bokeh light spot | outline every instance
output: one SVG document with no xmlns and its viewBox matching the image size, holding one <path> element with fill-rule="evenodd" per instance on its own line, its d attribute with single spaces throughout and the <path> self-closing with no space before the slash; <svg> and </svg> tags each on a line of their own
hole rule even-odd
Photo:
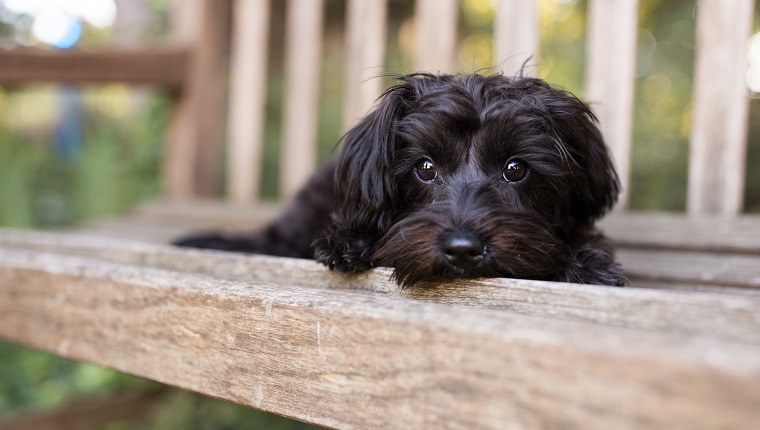
<svg viewBox="0 0 760 430">
<path fill-rule="evenodd" d="M 755 33 L 749 40 L 747 44 L 747 51 L 748 69 L 746 75 L 746 81 L 749 89 L 755 93 L 760 93 L 760 33 Z"/>
</svg>

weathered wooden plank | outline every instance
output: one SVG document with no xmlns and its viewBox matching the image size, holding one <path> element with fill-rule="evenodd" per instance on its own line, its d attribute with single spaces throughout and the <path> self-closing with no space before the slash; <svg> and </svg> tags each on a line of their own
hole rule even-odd
<svg viewBox="0 0 760 430">
<path fill-rule="evenodd" d="M 749 296 L 760 297 L 760 289 L 752 288 L 730 287 L 712 285 L 692 282 L 686 283 L 679 283 L 664 281 L 637 279 L 633 278 L 632 283 L 636 288 L 666 290 L 673 292 L 679 292 L 688 295 L 695 293 L 704 293 L 719 294 L 735 296 Z"/>
<path fill-rule="evenodd" d="M 415 62 L 417 71 L 425 71 L 433 73 L 454 73 L 456 69 L 455 55 L 457 40 L 457 34 L 458 4 L 456 0 L 417 0 L 415 4 L 416 9 L 415 16 L 417 38 L 416 57 Z"/>
<path fill-rule="evenodd" d="M 75 235 L 21 232 L 10 230 L 0 230 L 0 249 L 31 252 L 48 252 L 97 259 L 107 262 L 212 276 L 216 278 L 252 282 L 262 282 L 286 286 L 298 285 L 324 289 L 374 291 L 398 297 L 450 304 L 507 310 L 523 314 L 615 326 L 678 333 L 714 335 L 749 342 L 760 342 L 760 297 L 733 297 L 725 295 L 703 294 L 689 296 L 665 291 L 614 288 L 508 279 L 489 279 L 427 284 L 427 288 L 402 290 L 390 279 L 388 270 L 380 269 L 359 275 L 346 275 L 327 271 L 323 266 L 313 261 L 184 249 L 129 241 L 97 238 Z"/>
<path fill-rule="evenodd" d="M 200 196 L 216 196 L 221 189 L 222 171 L 222 148 L 226 126 L 226 98 L 228 63 L 230 16 L 231 0 L 199 0 L 177 6 L 182 8 L 196 7 L 201 8 L 199 12 L 187 12 L 182 14 L 197 21 L 183 24 L 184 31 L 190 32 L 182 42 L 192 47 L 185 90 L 175 104 L 171 120 L 164 164 L 164 194 L 171 199 L 188 199 Z"/>
<path fill-rule="evenodd" d="M 760 255 L 738 255 L 726 253 L 714 253 L 666 250 L 640 249 L 620 249 L 616 254 L 628 275 L 637 279 L 686 283 L 706 284 L 733 287 L 760 288 Z"/>
<path fill-rule="evenodd" d="M 320 76 L 323 15 L 324 4 L 323 0 L 313 0 L 307 1 L 291 0 L 287 2 L 286 19 L 285 91 L 282 153 L 280 172 L 281 195 L 286 198 L 291 197 L 306 183 L 317 165 L 317 116 Z"/>
<path fill-rule="evenodd" d="M 619 246 L 624 247 L 665 249 L 720 252 L 731 252 L 749 254 L 760 254 L 760 217 L 750 215 L 727 219 L 717 216 L 688 216 L 664 213 L 619 213 L 601 220 L 600 226 L 614 241 Z"/>
<path fill-rule="evenodd" d="M 387 0 L 348 0 L 347 5 L 346 40 L 345 83 L 344 90 L 345 96 L 343 118 L 343 130 L 347 131 L 355 125 L 359 119 L 366 115 L 375 101 L 382 94 L 383 82 L 377 77 L 384 72 L 384 59 L 386 48 L 386 34 Z"/>
<path fill-rule="evenodd" d="M 0 49 L 0 85 L 16 85 L 40 82 L 54 82 L 76 84 L 92 84 L 114 82 L 133 84 L 153 85 L 174 92 L 181 91 L 185 82 L 189 52 L 183 48 L 167 48 L 165 49 L 137 50 L 118 49 L 120 50 L 95 51 L 24 49 Z"/>
<path fill-rule="evenodd" d="M 754 0 L 704 0 L 699 3 L 697 23 L 697 55 L 695 73 L 687 207 L 690 214 L 710 214 L 735 215 L 742 210 L 745 174 L 746 148 L 746 137 L 749 105 L 748 100 L 748 90 L 745 79 L 747 61 L 745 47 L 752 30 Z"/>
<path fill-rule="evenodd" d="M 619 247 L 628 248 L 680 249 L 693 251 L 724 252 L 744 254 L 760 254 L 760 215 L 745 215 L 730 219 L 717 216 L 686 216 L 674 213 L 650 213 L 622 212 L 613 214 L 601 220 L 599 226 Z M 141 240 L 156 242 L 167 242 L 177 234 L 189 230 L 208 229 L 252 231 L 277 216 L 283 208 L 281 204 L 233 205 L 212 201 L 179 202 L 161 201 L 143 205 L 131 216 L 114 221 L 109 224 L 123 225 L 136 224 L 147 226 L 154 225 L 167 229 L 167 234 L 154 235 L 153 231 L 137 236 Z M 121 237 L 136 237 L 130 234 Z M 117 233 L 110 236 L 118 237 Z"/>
<path fill-rule="evenodd" d="M 89 220 L 71 230 L 87 235 L 137 240 L 152 243 L 169 243 L 187 234 L 202 232 L 250 232 L 261 228 L 281 213 L 283 206 L 279 204 L 259 202 L 255 206 L 224 203 L 214 200 L 174 201 L 165 200 L 146 203 L 137 208 L 130 214 L 124 217 Z"/>
<path fill-rule="evenodd" d="M 731 219 L 715 216 L 687 216 L 671 213 L 644 213 L 620 212 L 604 218 L 598 225 L 613 241 L 618 248 L 674 250 L 709 252 L 746 255 L 760 255 L 760 217 L 753 215 L 741 216 Z M 163 201 L 143 205 L 131 216 L 114 220 L 92 221 L 85 226 L 83 232 L 102 236 L 128 238 L 157 243 L 166 243 L 190 231 L 204 230 L 233 231 L 253 231 L 278 215 L 284 206 L 275 204 L 251 206 L 222 204 L 213 201 L 197 202 L 169 202 Z"/>
<path fill-rule="evenodd" d="M 502 311 L 424 303 L 373 293 L 337 291 L 259 282 L 238 282 L 156 269 L 104 263 L 96 260 L 37 253 L 3 252 L 0 273 L 0 336 L 8 340 L 288 416 L 333 427 L 386 428 L 390 427 L 529 428 L 749 428 L 760 419 L 760 350 L 757 344 L 738 343 L 702 335 L 689 336 L 655 333 L 517 315 Z"/>
<path fill-rule="evenodd" d="M 626 208 L 631 163 L 630 159 L 632 135 L 634 85 L 638 12 L 638 0 L 590 0 L 589 5 L 589 20 L 587 47 L 586 99 L 599 119 L 601 129 L 605 139 L 611 150 L 612 157 L 621 180 L 622 190 L 618 203 L 619 208 Z"/>
<path fill-rule="evenodd" d="M 495 67 L 507 76 L 515 75 L 519 72 L 532 76 L 536 74 L 536 70 L 529 67 L 523 70 L 523 65 L 530 66 L 529 59 L 534 64 L 540 64 L 539 57 L 539 28 L 538 3 L 534 0 L 500 0 L 498 4 L 497 15 L 494 25 L 494 57 Z"/>
<path fill-rule="evenodd" d="M 233 5 L 233 22 L 231 48 L 228 131 L 227 176 L 226 180 L 229 200 L 236 203 L 249 203 L 257 200 L 260 186 L 264 133 L 265 102 L 266 98 L 270 9 L 270 0 L 249 1 L 243 0 L 236 0 Z"/>
</svg>

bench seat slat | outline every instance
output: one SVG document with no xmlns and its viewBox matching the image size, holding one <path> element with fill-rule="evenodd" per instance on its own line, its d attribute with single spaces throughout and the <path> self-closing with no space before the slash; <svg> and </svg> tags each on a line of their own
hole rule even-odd
<svg viewBox="0 0 760 430">
<path fill-rule="evenodd" d="M 645 249 L 622 249 L 617 252 L 617 257 L 628 275 L 635 280 L 652 280 L 667 281 L 679 283 L 695 283 L 733 287 L 760 288 L 760 255 L 736 255 L 724 253 L 695 252 Z"/>
<path fill-rule="evenodd" d="M 731 252 L 749 254 L 760 254 L 760 217 L 749 215 L 730 219 L 713 216 L 686 216 L 675 214 L 635 213 L 615 214 L 602 220 L 600 226 L 620 247 L 691 250 L 696 251 Z"/>
<path fill-rule="evenodd" d="M 230 281 L 197 274 L 111 263 L 79 257 L 11 251 L 2 253 L 0 272 L 0 336 L 8 340 L 292 417 L 332 427 L 386 428 L 390 426 L 412 428 L 455 426 L 468 428 L 541 427 L 598 428 L 644 427 L 675 428 L 749 428 L 760 419 L 760 350 L 757 345 L 710 336 L 662 333 L 528 316 L 502 311 L 426 303 L 375 293 L 349 292 L 262 282 Z"/>
<path fill-rule="evenodd" d="M 106 263 L 197 274 L 221 279 L 287 286 L 294 285 L 316 288 L 349 291 L 368 291 L 406 299 L 412 299 L 447 304 L 506 310 L 529 315 L 648 330 L 718 336 L 760 344 L 760 297 L 734 296 L 715 294 L 697 294 L 687 297 L 677 293 L 633 288 L 618 288 L 510 279 L 489 279 L 427 284 L 427 288 L 401 289 L 392 281 L 388 269 L 379 269 L 358 275 L 347 275 L 331 272 L 314 261 L 263 256 L 253 256 L 231 253 L 183 249 L 167 246 L 104 238 L 89 238 L 79 235 L 19 232 L 0 229 L 0 250 L 30 253 L 54 253 L 98 260 Z"/>
</svg>

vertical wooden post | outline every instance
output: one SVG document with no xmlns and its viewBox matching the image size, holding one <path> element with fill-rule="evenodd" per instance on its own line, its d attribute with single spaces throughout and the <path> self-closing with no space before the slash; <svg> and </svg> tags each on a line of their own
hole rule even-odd
<svg viewBox="0 0 760 430">
<path fill-rule="evenodd" d="M 259 193 L 263 146 L 267 71 L 267 60 L 270 12 L 270 0 L 235 0 L 233 7 L 233 34 L 232 38 L 229 103 L 227 170 L 227 182 L 228 198 L 235 203 L 249 203 L 256 200 Z"/>
<path fill-rule="evenodd" d="M 745 47 L 751 33 L 753 18 L 753 0 L 702 0 L 699 5 L 697 24 L 697 54 L 695 75 L 687 207 L 690 214 L 719 214 L 728 216 L 737 214 L 742 208 L 745 176 L 746 138 L 748 115 L 748 92 L 745 77 L 747 67 Z"/>
<path fill-rule="evenodd" d="M 196 151 L 195 142 L 192 136 L 192 130 L 186 125 L 192 121 L 197 103 L 190 97 L 195 94 L 187 88 L 189 79 L 186 75 L 184 87 L 176 97 L 172 110 L 164 154 L 163 177 L 164 197 L 173 200 L 182 200 L 192 198 L 195 193 L 193 177 L 195 167 Z M 200 28 L 203 0 L 174 0 L 172 4 L 172 27 L 176 44 L 192 50 L 200 36 Z"/>
<path fill-rule="evenodd" d="M 230 0 L 194 0 L 177 2 L 178 12 L 184 17 L 182 25 L 182 43 L 192 45 L 192 53 L 185 87 L 175 105 L 171 120 L 165 166 L 165 192 L 169 199 L 186 199 L 201 196 L 214 196 L 219 190 L 223 141 L 225 126 L 227 64 L 229 40 Z"/>
<path fill-rule="evenodd" d="M 198 157 L 196 161 L 195 185 L 198 195 L 204 197 L 218 196 L 221 189 L 223 152 L 225 140 L 227 98 L 227 80 L 229 68 L 229 56 L 231 9 L 231 0 L 206 0 L 204 9 L 203 36 L 197 48 L 195 64 L 197 68 L 195 82 L 191 79 L 190 86 L 197 85 L 199 90 L 201 111 L 196 123 L 198 144 Z"/>
<path fill-rule="evenodd" d="M 306 182 L 316 166 L 317 154 L 317 116 L 320 74 L 323 14 L 324 5 L 322 0 L 289 0 L 286 6 L 285 77 L 285 96 L 283 138 L 283 150 L 281 160 L 281 195 L 286 198 L 292 196 Z"/>
<path fill-rule="evenodd" d="M 382 94 L 382 80 L 374 77 L 383 72 L 384 59 L 386 47 L 386 32 L 387 0 L 348 0 L 347 7 L 346 38 L 345 89 L 345 98 L 343 118 L 343 128 L 345 132 L 369 111 L 375 101 Z"/>
<path fill-rule="evenodd" d="M 507 76 L 513 76 L 522 71 L 522 67 L 529 59 L 535 64 L 539 59 L 539 30 L 538 3 L 534 0 L 499 0 L 497 14 L 494 29 L 495 36 L 494 57 L 495 66 Z M 530 69 L 524 71 L 524 75 L 535 75 L 534 71 Z"/>
<path fill-rule="evenodd" d="M 457 32 L 458 2 L 454 0 L 417 0 L 415 13 L 416 19 L 417 42 L 416 63 L 416 69 L 420 71 L 427 71 L 435 73 L 451 73 L 455 71 L 455 57 Z"/>
<path fill-rule="evenodd" d="M 588 57 L 586 79 L 586 99 L 599 119 L 603 135 L 611 150 L 613 160 L 621 181 L 622 191 L 617 208 L 623 208 L 627 206 L 630 171 L 630 155 L 631 151 L 636 48 L 638 13 L 638 0 L 591 0 L 589 4 L 589 32 L 587 42 Z"/>
</svg>

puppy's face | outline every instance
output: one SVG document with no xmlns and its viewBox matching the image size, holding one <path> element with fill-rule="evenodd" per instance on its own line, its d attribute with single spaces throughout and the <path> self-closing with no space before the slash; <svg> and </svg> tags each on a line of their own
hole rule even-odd
<svg viewBox="0 0 760 430">
<path fill-rule="evenodd" d="M 403 78 L 402 84 L 389 90 L 377 110 L 345 138 L 347 143 L 337 169 L 345 218 L 357 228 L 368 228 L 376 238 L 371 264 L 392 267 L 399 283 L 407 285 L 431 278 L 502 276 L 554 280 L 569 258 L 571 248 L 579 238 L 614 203 L 619 184 L 589 109 L 574 97 L 536 79 L 478 75 L 454 76 L 415 75 Z"/>
</svg>

